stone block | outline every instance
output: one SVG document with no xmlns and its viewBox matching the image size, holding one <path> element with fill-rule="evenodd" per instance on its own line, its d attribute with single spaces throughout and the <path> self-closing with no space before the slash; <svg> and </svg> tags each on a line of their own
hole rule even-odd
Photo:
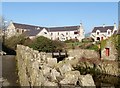
<svg viewBox="0 0 120 88">
<path fill-rule="evenodd" d="M 89 74 L 85 75 L 81 75 L 79 78 L 79 82 L 81 86 L 90 86 L 95 87 L 95 84 L 93 79 L 91 75 Z"/>
<path fill-rule="evenodd" d="M 47 58 L 47 63 L 50 67 L 54 67 L 57 63 L 57 59 L 55 58 Z"/>
<path fill-rule="evenodd" d="M 65 78 L 64 79 L 60 81 L 60 84 L 64 85 L 62 84 L 70 85 L 68 84 L 72 85 L 76 85 L 79 77 L 80 76 L 80 72 L 78 71 L 70 71 L 65 73 Z"/>
</svg>

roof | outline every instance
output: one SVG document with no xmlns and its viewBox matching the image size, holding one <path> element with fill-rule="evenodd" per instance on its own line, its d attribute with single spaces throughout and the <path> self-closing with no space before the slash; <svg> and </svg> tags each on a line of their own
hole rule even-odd
<svg viewBox="0 0 120 88">
<path fill-rule="evenodd" d="M 40 30 L 32 30 L 24 32 L 25 35 L 28 36 L 35 36 L 40 32 L 42 31 Z"/>
<path fill-rule="evenodd" d="M 64 27 L 52 27 L 47 29 L 51 32 L 62 31 L 72 31 L 79 30 L 77 29 L 81 26 L 68 26 Z"/>
<path fill-rule="evenodd" d="M 104 26 L 106 27 L 100 26 L 102 27 L 94 27 L 93 31 L 91 32 L 93 33 L 97 31 L 98 30 L 100 30 L 100 32 L 107 32 L 107 31 L 109 28 L 112 32 L 114 28 L 114 26 Z"/>
<path fill-rule="evenodd" d="M 33 30 L 38 28 L 42 29 L 46 27 L 34 26 L 34 25 L 22 24 L 18 23 L 14 23 L 12 24 L 16 27 L 14 28 L 25 29 Z"/>
</svg>

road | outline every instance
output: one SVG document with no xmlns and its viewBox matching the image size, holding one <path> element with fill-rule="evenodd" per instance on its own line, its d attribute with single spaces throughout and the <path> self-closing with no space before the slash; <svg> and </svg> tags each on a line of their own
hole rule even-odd
<svg viewBox="0 0 120 88">
<path fill-rule="evenodd" d="M 1 82 L 3 82 L 2 85 L 7 87 L 7 86 L 11 87 L 14 86 L 18 87 L 19 85 L 18 81 L 17 83 L 18 79 L 16 67 L 16 63 L 15 56 L 13 55 L 5 55 L 4 57 L 3 55 L 1 59 L 0 57 L 0 63 L 3 65 L 0 65 L 0 73 L 2 69 L 2 75 Z"/>
</svg>

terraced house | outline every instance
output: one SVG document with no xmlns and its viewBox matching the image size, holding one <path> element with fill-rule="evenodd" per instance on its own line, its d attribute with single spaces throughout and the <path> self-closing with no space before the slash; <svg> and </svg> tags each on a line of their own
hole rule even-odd
<svg viewBox="0 0 120 88">
<path fill-rule="evenodd" d="M 105 26 L 105 24 L 103 24 L 103 26 L 94 27 L 92 31 L 91 36 L 94 40 L 95 41 L 100 41 L 106 39 L 110 37 L 117 32 L 116 22 L 115 24 L 114 22 L 114 26 Z"/>
<path fill-rule="evenodd" d="M 81 22 L 80 25 L 76 26 L 72 26 L 56 27 L 44 27 L 31 25 L 25 24 L 23 24 L 11 22 L 8 27 L 7 30 L 7 36 L 8 38 L 15 35 L 24 34 L 30 38 L 31 39 L 32 39 L 39 36 L 43 36 L 53 40 L 58 40 L 63 41 L 71 39 L 78 39 L 80 42 L 84 37 L 84 29 Z"/>
</svg>

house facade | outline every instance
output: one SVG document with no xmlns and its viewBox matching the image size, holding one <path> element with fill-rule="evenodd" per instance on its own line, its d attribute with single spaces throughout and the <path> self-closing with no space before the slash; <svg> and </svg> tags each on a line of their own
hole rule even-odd
<svg viewBox="0 0 120 88">
<path fill-rule="evenodd" d="M 94 27 L 90 36 L 95 40 L 93 41 L 100 41 L 108 38 L 112 36 L 117 30 L 116 24 L 114 22 L 114 26 L 105 26 L 105 25 L 97 27 Z"/>
<path fill-rule="evenodd" d="M 79 25 L 81 26 L 70 26 L 62 27 L 58 27 L 48 28 L 50 35 L 52 40 L 58 40 L 63 41 L 72 39 L 76 39 L 80 41 L 85 37 L 84 34 L 84 30 L 82 24 Z"/>
<path fill-rule="evenodd" d="M 11 22 L 7 29 L 7 36 L 8 38 L 15 35 L 24 34 L 31 39 L 32 39 L 39 36 L 43 36 L 53 40 L 58 40 L 63 41 L 71 39 L 78 39 L 80 41 L 85 37 L 84 34 L 84 30 L 82 24 L 81 24 L 78 26 L 74 26 L 58 27 L 53 27 L 47 28 L 49 27 L 43 27 L 30 25 L 15 23 Z"/>
</svg>

